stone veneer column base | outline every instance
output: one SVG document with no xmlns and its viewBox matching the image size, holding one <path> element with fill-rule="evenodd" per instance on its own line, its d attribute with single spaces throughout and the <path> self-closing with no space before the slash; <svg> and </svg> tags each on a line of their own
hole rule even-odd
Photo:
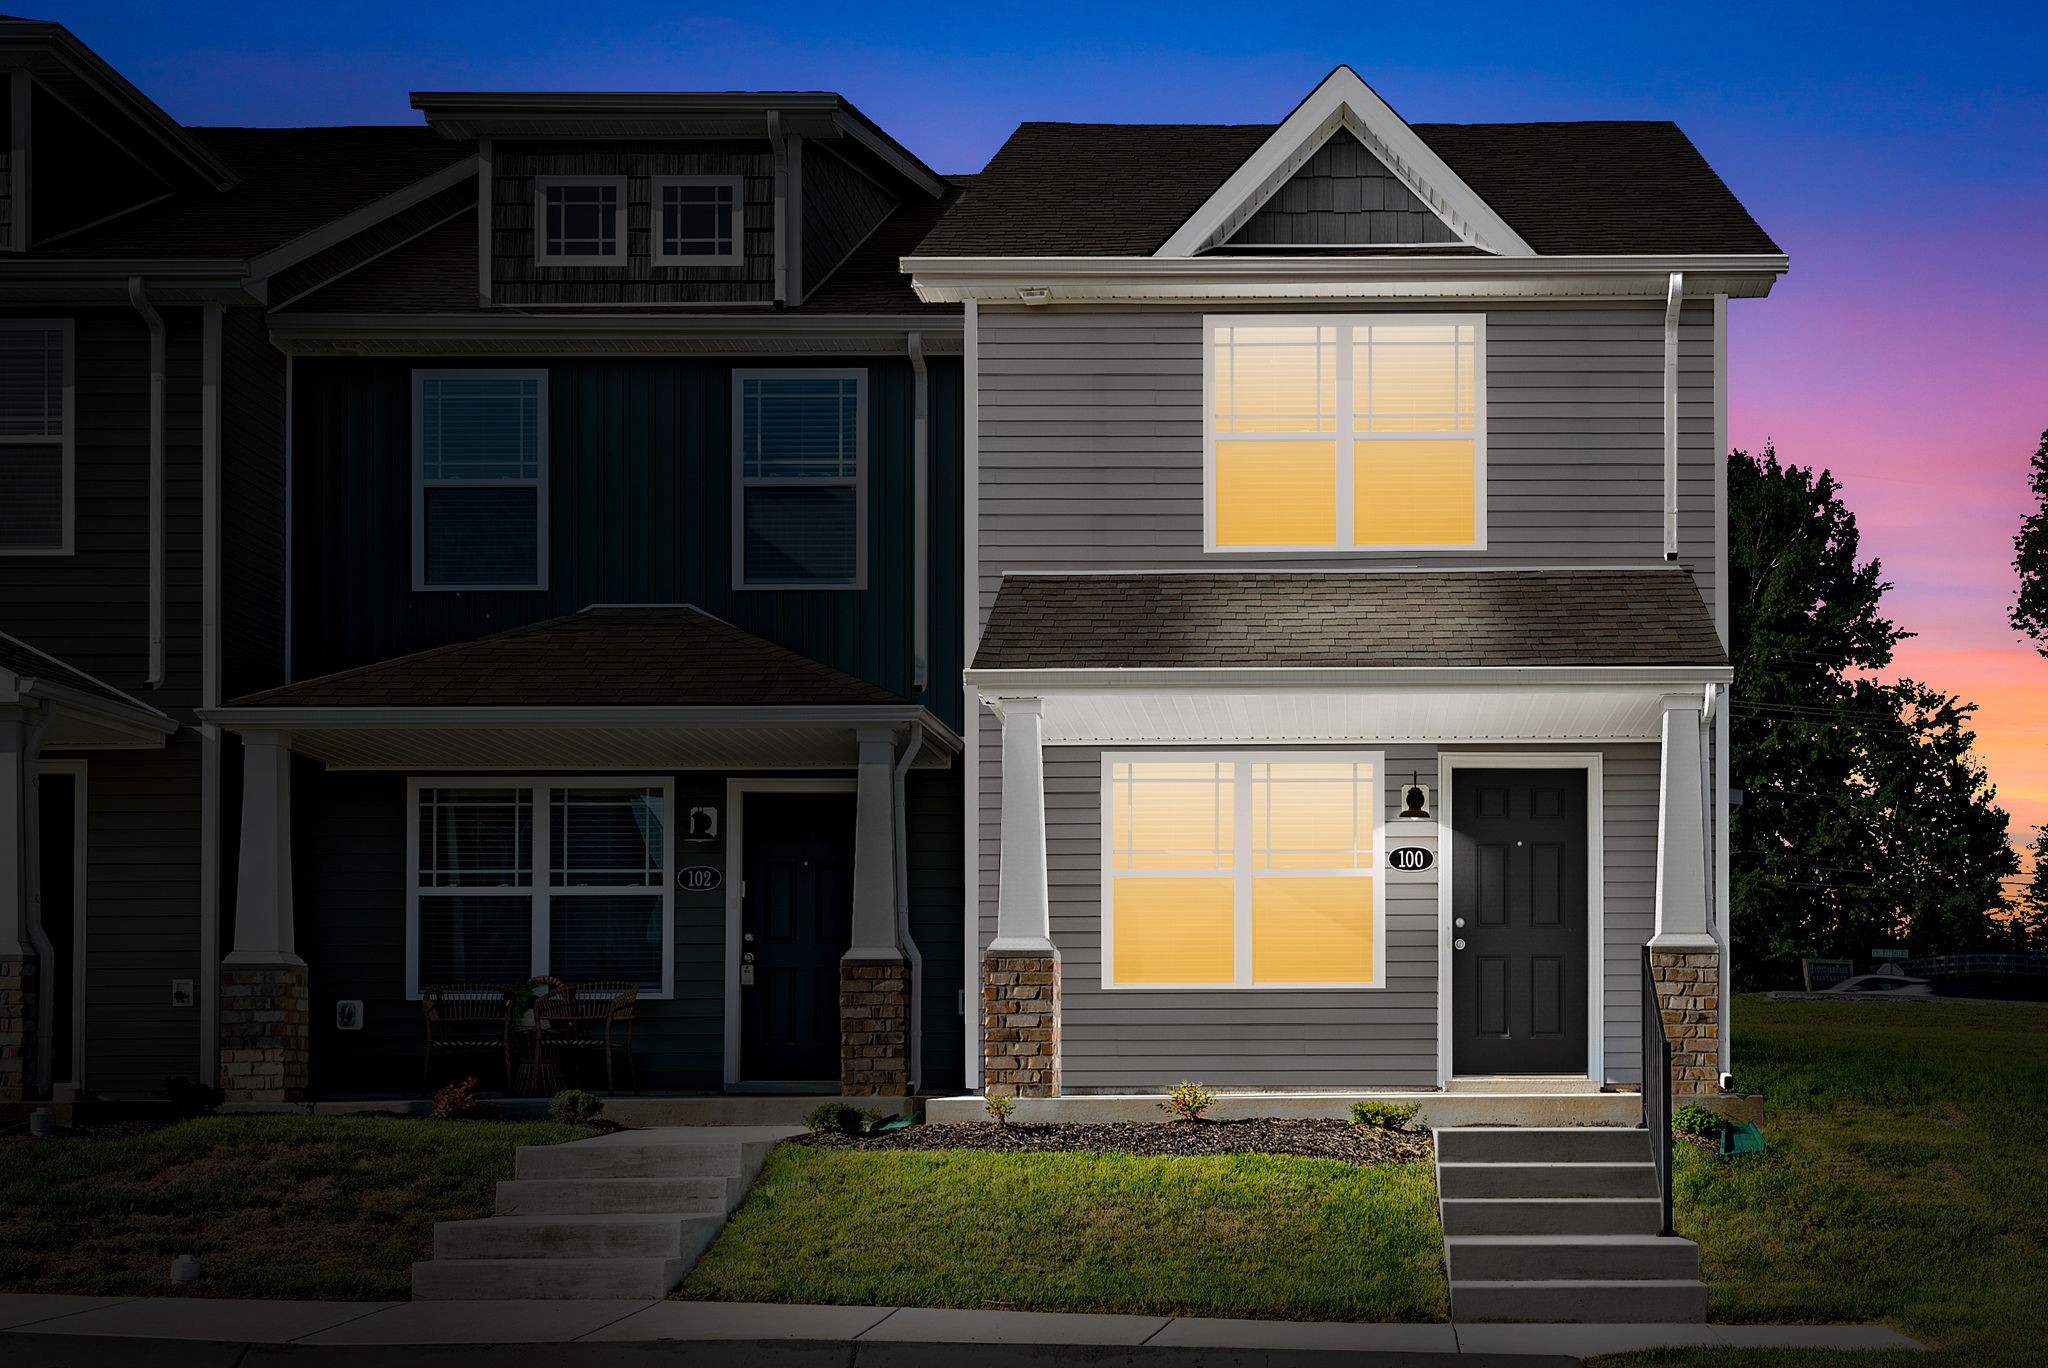
<svg viewBox="0 0 2048 1368">
<path fill-rule="evenodd" d="M 839 974 L 841 1062 L 840 1086 L 842 1095 L 906 1096 L 909 1090 L 909 1027 L 910 973 L 907 961 L 841 961 Z"/>
<path fill-rule="evenodd" d="M 35 1006 L 35 959 L 31 956 L 0 956 L 0 1102 L 27 1101 Z"/>
<path fill-rule="evenodd" d="M 985 954 L 982 981 L 983 1094 L 1052 1098 L 1060 1093 L 1060 963 L 1056 954 Z"/>
<path fill-rule="evenodd" d="M 1715 950 L 1662 951 L 1651 948 L 1651 968 L 1667 1036 L 1672 1048 L 1672 1090 L 1675 1097 L 1697 1097 L 1719 1092 L 1720 1050 L 1719 952 Z"/>
<path fill-rule="evenodd" d="M 300 1102 L 308 1099 L 310 1084 L 310 1018 L 308 970 L 304 964 L 248 964 L 223 966 L 221 981 L 220 1066 L 219 1085 L 230 1102 Z"/>
</svg>

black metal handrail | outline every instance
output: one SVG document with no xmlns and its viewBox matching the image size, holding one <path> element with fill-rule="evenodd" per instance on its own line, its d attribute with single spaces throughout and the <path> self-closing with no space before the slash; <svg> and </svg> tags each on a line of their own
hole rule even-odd
<svg viewBox="0 0 2048 1368">
<path fill-rule="evenodd" d="M 1645 945 L 1642 954 L 1642 1087 L 1643 1125 L 1649 1133 L 1658 1187 L 1662 1236 L 1674 1235 L 1672 1184 L 1673 1143 L 1671 1122 L 1672 1104 L 1672 1048 L 1667 1035 L 1653 971 L 1651 949 Z"/>
</svg>

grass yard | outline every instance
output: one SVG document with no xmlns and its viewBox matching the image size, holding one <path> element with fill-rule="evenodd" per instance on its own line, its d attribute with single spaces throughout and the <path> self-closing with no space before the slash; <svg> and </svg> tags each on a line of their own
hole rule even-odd
<svg viewBox="0 0 2048 1368">
<path fill-rule="evenodd" d="M 409 1297 L 411 1262 L 429 1256 L 434 1221 L 490 1215 L 495 1181 L 511 1177 L 517 1146 L 565 1142 L 597 1133 L 575 1126 L 353 1117 L 207 1117 L 128 1137 L 0 1138 L 0 1291 L 399 1300 Z M 186 1252 L 199 1256 L 203 1276 L 197 1284 L 173 1285 L 168 1278 L 172 1257 Z"/>
<path fill-rule="evenodd" d="M 775 1151 L 739 1213 L 675 1295 L 702 1299 L 1143 1313 L 1340 1321 L 1427 1321 L 1445 1318 L 1447 1290 L 1432 1168 L 1427 1164 L 1357 1166 L 1329 1160 L 1253 1155 L 1160 1158 L 1108 1153 L 994 1153 L 953 1150 L 856 1153 L 784 1146 Z"/>
<path fill-rule="evenodd" d="M 1677 1157 L 1676 1202 L 1679 1231 L 1702 1244 L 1713 1320 L 1739 1322 L 1884 1321 L 1941 1349 L 1937 1355 L 1858 1355 L 1855 1368 L 1950 1368 L 2048 1363 L 2048 1008 L 2026 1005 L 1776 1002 L 1745 996 L 1733 1004 L 1738 1082 L 1766 1096 L 1769 1153 L 1725 1163 L 1681 1145 Z M 1613 1368 L 1693 1368 L 1709 1364 L 1761 1368 L 1820 1368 L 1843 1360 L 1813 1353 L 1670 1350 L 1599 1360 Z"/>
</svg>

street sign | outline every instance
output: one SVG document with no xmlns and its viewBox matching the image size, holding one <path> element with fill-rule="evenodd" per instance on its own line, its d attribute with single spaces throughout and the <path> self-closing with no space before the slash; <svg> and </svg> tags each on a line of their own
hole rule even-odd
<svg viewBox="0 0 2048 1368">
<path fill-rule="evenodd" d="M 1870 957 L 1875 960 L 1903 960 L 1909 957 L 1908 951 L 1901 948 L 1875 948 L 1870 951 Z"/>
</svg>

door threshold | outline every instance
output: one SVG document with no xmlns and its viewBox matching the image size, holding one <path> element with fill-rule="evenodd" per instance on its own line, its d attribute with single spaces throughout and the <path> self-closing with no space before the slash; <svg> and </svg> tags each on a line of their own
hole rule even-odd
<svg viewBox="0 0 2048 1368">
<path fill-rule="evenodd" d="M 1498 1094 L 1556 1094 L 1563 1095 L 1596 1094 L 1602 1091 L 1602 1084 L 1589 1076 L 1581 1075 L 1534 1074 L 1530 1075 L 1479 1075 L 1455 1077 L 1444 1081 L 1443 1090 L 1447 1093 Z"/>
</svg>

